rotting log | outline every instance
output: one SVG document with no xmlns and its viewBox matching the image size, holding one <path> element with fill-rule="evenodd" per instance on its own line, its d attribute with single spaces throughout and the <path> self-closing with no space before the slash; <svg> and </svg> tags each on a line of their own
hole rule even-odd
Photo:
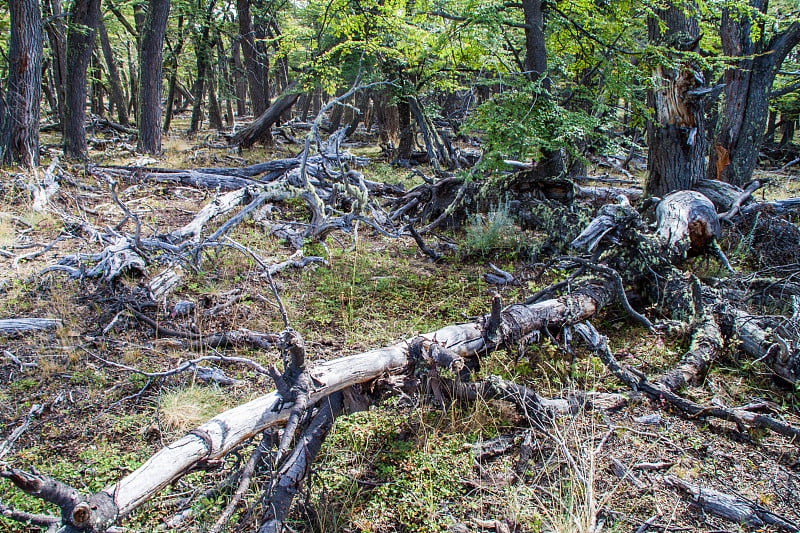
<svg viewBox="0 0 800 533">
<path fill-rule="evenodd" d="M 672 193 L 659 202 L 656 211 L 658 225 L 656 232 L 667 244 L 670 248 L 683 247 L 691 255 L 696 255 L 704 251 L 709 243 L 719 235 L 720 229 L 719 219 L 713 204 L 709 199 L 702 194 L 695 191 L 683 191 Z"/>
<path fill-rule="evenodd" d="M 48 476 L 16 470 L 1 473 L 23 491 L 59 505 L 63 512 L 64 533 L 83 531 L 99 532 L 103 531 L 147 501 L 168 484 L 199 464 L 221 458 L 241 443 L 267 428 L 287 420 L 294 404 L 285 401 L 276 390 L 265 395 L 220 414 L 158 452 L 133 472 L 118 482 L 89 497 L 70 491 L 43 492 L 43 487 L 63 486 Z M 482 354 L 504 345 L 513 345 L 535 330 L 572 325 L 593 316 L 613 298 L 614 290 L 611 282 L 595 278 L 578 285 L 569 295 L 528 305 L 515 304 L 469 323 L 447 326 L 435 331 L 385 347 L 310 366 L 308 373 L 312 385 L 308 398 L 308 406 L 313 405 L 334 392 L 390 374 L 403 373 L 412 360 L 409 348 L 413 342 L 426 352 L 434 345 L 438 345 L 459 356 Z"/>
</svg>

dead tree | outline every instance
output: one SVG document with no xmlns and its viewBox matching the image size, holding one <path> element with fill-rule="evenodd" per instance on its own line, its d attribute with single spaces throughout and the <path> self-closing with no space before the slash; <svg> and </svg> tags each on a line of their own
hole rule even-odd
<svg viewBox="0 0 800 533">
<path fill-rule="evenodd" d="M 299 97 L 299 93 L 295 92 L 297 86 L 297 82 L 291 82 L 284 93 L 284 95 L 279 98 L 262 114 L 250 124 L 238 131 L 231 141 L 233 145 L 237 145 L 243 148 L 248 148 L 266 137 L 273 125 L 279 120 L 282 115 L 292 107 Z"/>
</svg>

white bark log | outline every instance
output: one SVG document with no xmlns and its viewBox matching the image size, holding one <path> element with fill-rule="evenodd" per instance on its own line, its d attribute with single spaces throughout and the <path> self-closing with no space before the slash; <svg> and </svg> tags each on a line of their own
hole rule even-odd
<svg viewBox="0 0 800 533">
<path fill-rule="evenodd" d="M 117 483 L 103 489 L 105 496 L 112 499 L 118 510 L 117 516 L 109 519 L 113 521 L 129 513 L 200 461 L 221 458 L 242 442 L 269 427 L 287 420 L 292 404 L 282 404 L 279 394 L 274 391 L 261 397 L 220 414 L 177 441 L 162 449 L 132 473 Z M 613 289 L 599 284 L 570 295 L 529 305 L 512 305 L 502 313 L 502 321 L 497 330 L 507 341 L 516 340 L 533 331 L 549 326 L 557 327 L 582 321 L 595 314 L 612 297 Z M 410 361 L 409 350 L 411 338 L 393 345 L 319 364 L 309 370 L 315 388 L 311 392 L 309 405 L 339 390 L 389 374 L 402 373 Z M 476 322 L 448 326 L 422 336 L 425 348 L 436 342 L 459 355 L 465 356 L 493 349 L 495 344 L 487 339 L 484 326 L 489 320 L 488 316 Z"/>
</svg>

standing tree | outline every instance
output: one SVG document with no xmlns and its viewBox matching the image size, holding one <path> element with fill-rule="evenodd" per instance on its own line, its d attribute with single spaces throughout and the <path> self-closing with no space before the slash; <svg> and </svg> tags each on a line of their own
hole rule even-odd
<svg viewBox="0 0 800 533">
<path fill-rule="evenodd" d="M 697 20 L 687 14 L 688 4 L 672 4 L 665 9 L 654 9 L 657 15 L 648 18 L 648 39 L 652 44 L 667 46 L 673 55 L 677 55 L 677 66 L 657 65 L 654 70 L 653 77 L 658 87 L 648 92 L 648 104 L 655 111 L 652 120 L 648 121 L 647 130 L 648 158 L 645 191 L 647 195 L 662 196 L 676 190 L 690 189 L 695 182 L 704 176 L 707 141 L 705 135 L 703 107 L 700 98 L 702 91 L 698 91 L 704 83 L 702 75 L 680 52 L 696 52 L 700 37 Z"/>
<path fill-rule="evenodd" d="M 203 0 L 199 0 L 195 7 L 197 15 L 202 15 L 202 23 L 193 25 L 193 42 L 195 51 L 197 67 L 197 76 L 193 89 L 194 100 L 191 119 L 188 133 L 193 134 L 198 131 L 202 118 L 202 106 L 204 93 L 206 89 L 206 81 L 211 82 L 211 65 L 213 40 L 211 36 L 211 26 L 215 0 L 211 0 L 208 4 L 204 6 Z"/>
<path fill-rule="evenodd" d="M 140 76 L 139 93 L 139 114 L 137 118 L 139 133 L 138 149 L 143 152 L 156 153 L 161 152 L 161 104 L 162 82 L 162 51 L 170 6 L 170 0 L 147 0 L 139 57 L 140 61 L 140 72 L 149 74 Z"/>
<path fill-rule="evenodd" d="M 79 159 L 86 158 L 86 148 L 85 111 L 87 92 L 87 68 L 92 55 L 95 35 L 100 15 L 100 0 L 75 0 L 70 11 L 68 28 L 66 62 L 67 67 L 66 76 L 66 102 L 63 129 L 64 152 L 67 156 Z"/>
<path fill-rule="evenodd" d="M 783 31 L 776 33 L 769 40 L 766 35 L 767 0 L 749 0 L 749 4 L 727 3 L 723 7 L 720 31 L 724 55 L 735 58 L 735 62 L 725 73 L 725 98 L 719 122 L 717 126 L 713 148 L 709 153 L 708 178 L 718 178 L 741 186 L 750 180 L 755 167 L 769 113 L 769 94 L 773 83 L 786 57 L 800 41 L 800 22 L 794 21 Z M 777 20 L 773 26 L 778 28 L 782 22 Z"/>
<path fill-rule="evenodd" d="M 258 117 L 266 110 L 269 104 L 269 66 L 264 43 L 266 32 L 264 27 L 263 14 L 259 12 L 253 20 L 251 16 L 249 0 L 237 0 L 237 10 L 241 44 L 252 106 L 253 115 Z M 257 9 L 263 9 L 262 3 L 256 4 Z"/>
<path fill-rule="evenodd" d="M 526 75 L 531 82 L 540 82 L 542 91 L 546 96 L 550 96 L 551 86 L 551 81 L 547 73 L 547 53 L 544 29 L 544 7 L 545 3 L 541 0 L 523 0 L 522 4 L 525 23 L 525 61 Z M 548 177 L 558 176 L 565 170 L 560 150 L 551 150 L 543 149 L 536 174 Z"/>
<path fill-rule="evenodd" d="M 111 99 L 117 109 L 118 119 L 119 123 L 124 126 L 129 126 L 129 119 L 127 111 L 127 105 L 124 95 L 120 78 L 119 71 L 109 39 L 106 26 L 101 18 L 98 25 L 101 45 L 107 68 Z"/>
<path fill-rule="evenodd" d="M 42 23 L 38 0 L 9 0 L 11 33 L 10 40 L 8 88 L 5 97 L 2 133 L 3 163 L 20 163 L 29 167 L 35 167 L 39 160 L 39 129 L 42 63 Z"/>
<path fill-rule="evenodd" d="M 58 119 L 63 124 L 65 113 L 66 48 L 66 26 L 63 19 L 63 10 L 60 0 L 45 0 L 43 6 L 45 15 L 51 20 L 43 26 L 48 36 L 49 49 L 52 60 L 53 86 L 55 90 L 58 109 Z"/>
</svg>

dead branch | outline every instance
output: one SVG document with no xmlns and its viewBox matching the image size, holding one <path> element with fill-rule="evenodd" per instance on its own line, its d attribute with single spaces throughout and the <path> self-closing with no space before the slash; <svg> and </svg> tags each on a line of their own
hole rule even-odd
<svg viewBox="0 0 800 533">
<path fill-rule="evenodd" d="M 0 335 L 10 335 L 35 332 L 44 331 L 58 328 L 62 326 L 62 322 L 58 319 L 36 318 L 18 318 L 14 319 L 0 319 Z"/>
<path fill-rule="evenodd" d="M 776 433 L 796 439 L 800 439 L 800 429 L 766 415 L 756 414 L 750 411 L 713 405 L 704 406 L 690 401 L 672 392 L 668 391 L 665 387 L 649 381 L 643 374 L 634 375 L 633 371 L 622 367 L 608 348 L 607 338 L 599 334 L 591 324 L 585 322 L 575 326 L 575 330 L 580 334 L 591 348 L 618 379 L 635 391 L 639 391 L 645 394 L 657 403 L 666 402 L 673 406 L 691 418 L 704 417 L 716 418 L 735 423 L 740 429 L 748 426 L 767 429 Z"/>
<path fill-rule="evenodd" d="M 269 499 L 266 506 L 267 511 L 257 533 L 280 533 L 283 529 L 283 524 L 289 512 L 294 496 L 299 492 L 312 464 L 332 426 L 335 419 L 343 410 L 342 393 L 338 392 L 329 396 L 322 401 L 317 413 L 312 419 L 309 426 L 300 438 L 294 449 L 292 455 L 287 458 L 284 465 L 279 469 L 277 478 L 269 490 Z"/>
<path fill-rule="evenodd" d="M 759 528 L 768 525 L 774 526 L 781 530 L 792 532 L 800 532 L 800 527 L 787 518 L 771 512 L 762 506 L 745 500 L 739 496 L 734 496 L 688 482 L 675 476 L 668 475 L 663 478 L 663 482 L 666 486 L 677 490 L 689 498 L 692 503 L 704 511 L 731 521 L 751 527 Z"/>
</svg>

